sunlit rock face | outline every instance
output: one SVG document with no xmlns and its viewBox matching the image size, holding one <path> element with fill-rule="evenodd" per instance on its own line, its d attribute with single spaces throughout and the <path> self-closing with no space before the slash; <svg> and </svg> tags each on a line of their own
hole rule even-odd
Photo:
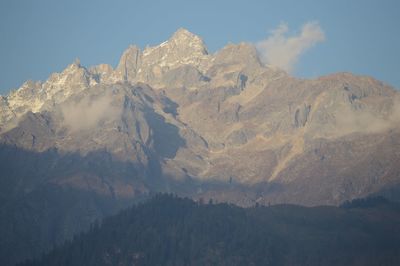
<svg viewBox="0 0 400 266">
<path fill-rule="evenodd" d="M 256 50 L 250 43 L 230 44 L 213 54 L 209 53 L 203 39 L 184 29 L 179 29 L 171 38 L 157 46 L 142 49 L 133 45 L 123 52 L 119 64 L 114 68 L 105 64 L 86 68 L 77 60 L 60 73 L 52 74 L 46 82 L 27 81 L 18 89 L 0 98 L 0 143 L 35 152 L 44 152 L 54 149 L 62 156 L 73 153 L 83 157 L 102 151 L 101 162 L 106 154 L 112 159 L 110 164 L 124 162 L 134 165 L 136 186 L 140 182 L 141 191 L 169 191 L 197 197 L 210 197 L 242 204 L 267 203 L 337 204 L 345 200 L 394 189 L 399 185 L 400 134 L 400 95 L 393 88 L 369 77 L 340 73 L 309 80 L 295 78 L 278 68 L 261 64 Z M 86 171 L 93 174 L 95 166 L 88 165 L 75 171 L 72 183 L 58 181 L 72 174 L 60 171 L 49 179 L 54 184 L 81 187 Z M 122 181 L 130 183 L 122 171 L 102 179 L 112 188 L 120 187 Z M 15 192 L 25 190 L 23 181 Z"/>
</svg>

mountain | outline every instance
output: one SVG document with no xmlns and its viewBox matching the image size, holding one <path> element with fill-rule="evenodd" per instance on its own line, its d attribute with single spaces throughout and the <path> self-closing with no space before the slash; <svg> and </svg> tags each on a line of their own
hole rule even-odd
<svg viewBox="0 0 400 266">
<path fill-rule="evenodd" d="M 197 199 L 213 199 L 219 202 L 229 202 L 244 206 L 292 203 L 314 206 L 323 204 L 337 205 L 347 200 L 372 195 L 383 195 L 393 200 L 400 200 L 400 93 L 390 86 L 372 78 L 345 73 L 338 73 L 314 79 L 298 79 L 275 67 L 262 64 L 253 45 L 245 43 L 230 44 L 215 53 L 210 53 L 201 37 L 180 28 L 170 39 L 157 46 L 141 49 L 132 45 L 123 53 L 117 68 L 104 64 L 86 68 L 77 60 L 60 73 L 53 74 L 44 82 L 27 81 L 18 89 L 0 98 L 0 222 L 0 262 L 10 263 L 36 255 L 88 228 L 93 221 L 114 213 L 155 192 L 172 192 Z"/>
<path fill-rule="evenodd" d="M 75 237 L 73 241 L 66 243 L 39 259 L 19 264 L 25 266 L 42 265 L 203 265 L 384 265 L 398 265 L 400 261 L 400 209 L 398 204 L 394 204 L 378 198 L 362 200 L 348 204 L 344 207 L 319 207 L 309 208 L 292 205 L 277 205 L 269 207 L 254 207 L 246 209 L 227 204 L 200 204 L 187 199 L 181 199 L 163 195 L 158 195 L 151 200 L 104 220 L 101 225 L 94 224 L 88 232 Z"/>
</svg>

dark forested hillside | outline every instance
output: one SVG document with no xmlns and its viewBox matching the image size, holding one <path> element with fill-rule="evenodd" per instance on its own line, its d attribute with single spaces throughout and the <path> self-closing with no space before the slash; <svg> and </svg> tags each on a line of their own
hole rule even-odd
<svg viewBox="0 0 400 266">
<path fill-rule="evenodd" d="M 75 237 L 73 241 L 68 242 L 38 260 L 25 262 L 21 265 L 137 265 L 400 265 L 400 206 L 381 199 L 360 200 L 347 203 L 341 207 L 316 207 L 310 208 L 291 205 L 280 205 L 264 207 L 243 208 L 227 204 L 200 203 L 168 195 L 158 195 L 150 200 L 102 221 L 101 225 L 95 223 L 88 232 Z"/>
<path fill-rule="evenodd" d="M 13 265 L 28 258 L 33 258 L 51 249 L 53 245 L 63 243 L 66 239 L 70 239 L 77 233 L 88 230 L 91 223 L 97 219 L 116 214 L 119 210 L 127 208 L 137 201 L 147 197 L 145 184 L 138 179 L 139 175 L 131 164 L 116 162 L 105 152 L 100 151 L 83 156 L 75 153 L 60 155 L 58 151 L 53 149 L 40 153 L 21 149 L 12 146 L 0 145 L 0 266 L 6 266 Z M 111 187 L 109 184 L 118 178 L 118 186 Z M 129 197 L 130 193 L 136 197 Z"/>
</svg>

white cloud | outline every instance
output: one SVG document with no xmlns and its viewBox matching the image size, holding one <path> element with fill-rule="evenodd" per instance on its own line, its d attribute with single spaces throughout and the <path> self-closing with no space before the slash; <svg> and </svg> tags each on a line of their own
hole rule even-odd
<svg viewBox="0 0 400 266">
<path fill-rule="evenodd" d="M 109 92 L 99 97 L 91 98 L 88 96 L 85 97 L 78 102 L 73 102 L 65 103 L 61 108 L 62 113 L 64 118 L 64 122 L 67 127 L 73 132 L 91 129 L 99 125 L 100 122 L 103 121 L 117 118 L 121 112 L 118 108 L 112 105 L 112 96 Z"/>
<path fill-rule="evenodd" d="M 300 56 L 308 49 L 316 44 L 325 40 L 325 34 L 317 22 L 307 22 L 302 27 L 301 32 L 297 35 L 291 36 L 287 36 L 289 29 L 287 23 L 282 23 L 275 29 L 271 31 L 271 35 L 266 39 L 256 44 L 257 49 L 260 55 L 260 58 L 263 63 L 278 67 L 288 72 L 292 72 Z"/>
</svg>

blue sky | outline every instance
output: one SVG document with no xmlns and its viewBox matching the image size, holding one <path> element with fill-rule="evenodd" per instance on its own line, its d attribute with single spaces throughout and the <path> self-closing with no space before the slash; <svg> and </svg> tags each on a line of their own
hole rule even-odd
<svg viewBox="0 0 400 266">
<path fill-rule="evenodd" d="M 26 79 L 45 80 L 53 72 L 59 72 L 78 57 L 83 65 L 87 66 L 103 63 L 116 65 L 122 52 L 131 44 L 136 44 L 143 48 L 147 45 L 155 45 L 169 38 L 178 28 L 183 27 L 202 37 L 212 53 L 230 42 L 237 43 L 242 41 L 256 43 L 266 39 L 270 31 L 286 22 L 290 34 L 296 35 L 306 22 L 317 21 L 326 39 L 306 51 L 299 59 L 292 72 L 294 76 L 309 78 L 336 72 L 347 71 L 359 74 L 370 75 L 400 89 L 400 1 L 393 0 L 367 0 L 283 1 L 261 1 L 209 0 L 197 1 L 181 0 L 159 1 L 155 0 L 139 1 L 92 1 L 74 0 L 64 1 L 46 0 L 40 1 L 0 0 L 0 94 L 7 94 L 10 89 L 19 87 Z"/>
</svg>

